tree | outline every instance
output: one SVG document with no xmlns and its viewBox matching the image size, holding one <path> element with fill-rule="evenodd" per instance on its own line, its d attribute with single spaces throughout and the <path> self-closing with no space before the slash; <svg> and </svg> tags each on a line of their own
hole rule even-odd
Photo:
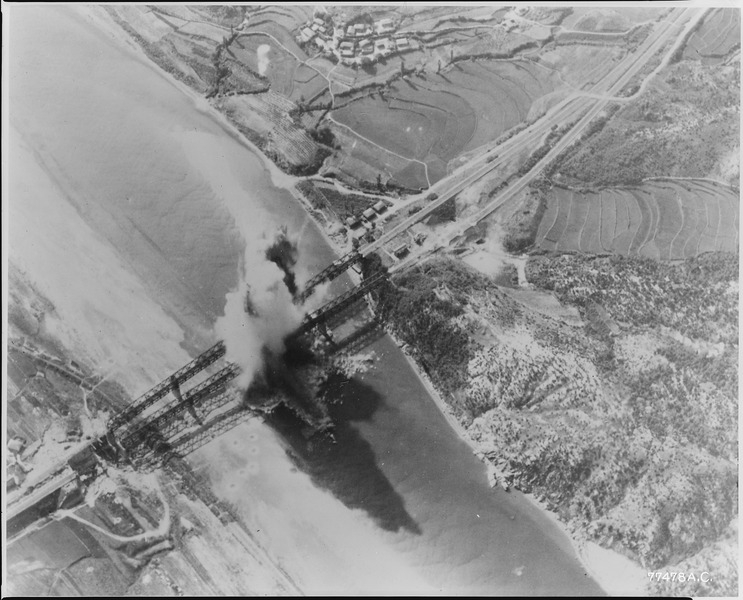
<svg viewBox="0 0 743 600">
<path fill-rule="evenodd" d="M 334 134 L 330 128 L 326 126 L 327 127 L 315 128 L 310 132 L 314 140 L 327 146 L 333 147 L 335 140 Z"/>
</svg>

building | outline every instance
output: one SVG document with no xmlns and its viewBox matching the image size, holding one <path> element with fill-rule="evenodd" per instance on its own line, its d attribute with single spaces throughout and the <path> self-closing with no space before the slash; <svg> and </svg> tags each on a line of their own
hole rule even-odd
<svg viewBox="0 0 743 600">
<path fill-rule="evenodd" d="M 355 216 L 348 216 L 345 221 L 347 225 L 350 229 L 354 229 L 359 226 L 361 222 L 359 218 Z"/>
<path fill-rule="evenodd" d="M 395 28 L 394 22 L 390 19 L 383 19 L 375 23 L 375 27 L 378 34 L 388 33 L 394 30 Z"/>
<path fill-rule="evenodd" d="M 404 243 L 402 243 L 402 244 L 395 248 L 393 251 L 394 256 L 399 259 L 404 257 L 404 256 L 408 254 L 409 250 L 408 245 Z"/>
<path fill-rule="evenodd" d="M 378 54 L 385 55 L 390 54 L 394 49 L 394 45 L 392 41 L 388 38 L 383 38 L 375 41 L 375 49 Z"/>
<path fill-rule="evenodd" d="M 315 37 L 316 33 L 309 28 L 305 27 L 300 31 L 299 35 L 299 39 L 301 43 L 305 43 L 310 41 Z"/>
<path fill-rule="evenodd" d="M 359 45 L 360 52 L 364 55 L 368 55 L 374 53 L 374 46 L 371 41 L 367 39 L 368 40 L 362 40 Z"/>
<path fill-rule="evenodd" d="M 380 201 L 373 206 L 373 210 L 380 214 L 386 211 L 387 209 L 387 205 L 383 202 L 385 201 Z"/>
<path fill-rule="evenodd" d="M 363 212 L 363 217 L 369 221 L 373 220 L 376 216 L 376 214 L 373 208 L 369 208 Z"/>
<path fill-rule="evenodd" d="M 339 46 L 341 57 L 346 58 L 354 58 L 354 53 L 355 43 L 348 41 L 342 42 Z"/>
<path fill-rule="evenodd" d="M 404 38 L 399 38 L 395 39 L 395 43 L 397 51 L 401 51 L 409 49 L 411 47 L 408 39 L 403 37 Z"/>
</svg>

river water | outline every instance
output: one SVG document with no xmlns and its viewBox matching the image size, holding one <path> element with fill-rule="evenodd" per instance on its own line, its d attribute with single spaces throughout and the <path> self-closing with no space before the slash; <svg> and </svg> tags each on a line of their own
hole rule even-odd
<svg viewBox="0 0 743 600">
<path fill-rule="evenodd" d="M 60 310 L 86 296 L 87 315 L 106 315 L 98 319 L 80 318 L 71 341 L 105 337 L 125 353 L 133 371 L 144 374 L 142 385 L 130 393 L 140 394 L 148 384 L 212 341 L 214 320 L 223 313 L 225 295 L 235 287 L 246 240 L 272 234 L 280 223 L 300 239 L 301 270 L 311 274 L 332 260 L 333 253 L 291 194 L 274 185 L 263 163 L 200 100 L 185 92 L 76 9 L 46 6 L 14 9 L 10 17 L 10 146 L 17 149 L 17 176 L 8 189 L 27 201 L 10 212 L 26 229 L 11 228 L 12 253 Z M 335 390 L 332 412 L 337 424 L 336 445 L 324 440 L 306 441 L 290 418 L 280 419 L 273 428 L 254 420 L 232 430 L 191 456 L 192 463 L 211 478 L 216 494 L 235 505 L 249 529 L 307 593 L 596 594 L 602 590 L 584 573 L 567 539 L 549 519 L 519 494 L 489 489 L 484 467 L 452 430 L 394 343 L 384 335 L 364 350 L 375 354 L 375 367 Z M 44 246 L 66 220 L 78 227 L 80 242 Z M 108 296 L 93 293 L 93 287 L 120 291 L 120 304 L 143 303 L 140 309 L 124 314 Z M 71 264 L 92 264 L 107 261 L 94 280 L 81 271 L 64 271 Z M 49 207 L 63 203 L 75 209 L 51 222 Z M 158 363 L 149 359 L 153 345 L 171 357 Z M 113 360 L 106 345 L 93 360 Z M 53 278 L 54 271 L 69 273 L 63 281 Z M 45 267 L 50 277 L 35 273 Z"/>
</svg>

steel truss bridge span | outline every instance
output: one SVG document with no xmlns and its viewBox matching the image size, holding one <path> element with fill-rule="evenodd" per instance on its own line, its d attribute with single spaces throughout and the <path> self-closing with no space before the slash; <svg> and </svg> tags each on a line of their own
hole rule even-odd
<svg viewBox="0 0 743 600">
<path fill-rule="evenodd" d="M 226 348 L 223 341 L 220 341 L 177 371 L 168 379 L 161 382 L 120 412 L 113 416 L 108 423 L 108 429 L 112 432 L 129 423 L 148 408 L 167 395 L 174 386 L 179 386 L 193 377 L 208 366 L 214 363 L 225 354 Z"/>
</svg>

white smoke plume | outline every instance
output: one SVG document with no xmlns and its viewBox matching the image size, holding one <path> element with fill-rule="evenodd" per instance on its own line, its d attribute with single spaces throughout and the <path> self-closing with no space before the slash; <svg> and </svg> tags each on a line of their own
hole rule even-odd
<svg viewBox="0 0 743 600">
<path fill-rule="evenodd" d="M 275 354 L 283 352 L 283 339 L 300 325 L 304 312 L 293 303 L 292 297 L 284 282 L 284 272 L 275 264 L 266 258 L 266 251 L 273 241 L 265 238 L 247 243 L 241 266 L 241 276 L 237 289 L 226 295 L 225 316 L 218 319 L 215 326 L 216 332 L 225 342 L 227 359 L 239 365 L 243 369 L 236 383 L 240 389 L 246 390 L 263 363 L 263 347 L 265 346 Z M 251 311 L 246 310 L 246 295 L 252 305 Z"/>
</svg>

